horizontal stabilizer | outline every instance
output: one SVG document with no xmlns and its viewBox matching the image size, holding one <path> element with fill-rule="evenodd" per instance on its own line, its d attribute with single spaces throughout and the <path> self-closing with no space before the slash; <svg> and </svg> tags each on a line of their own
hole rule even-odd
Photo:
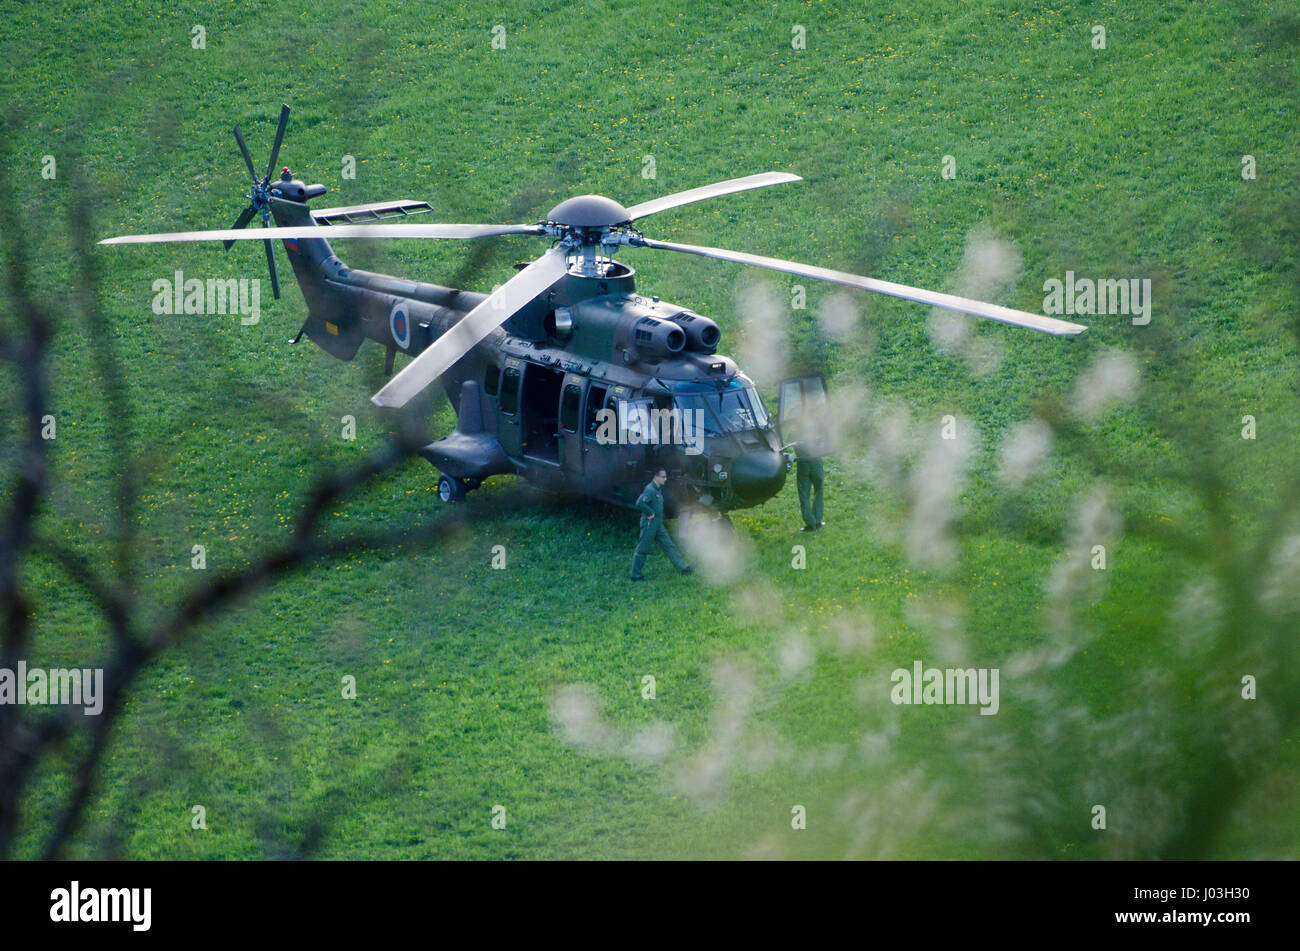
<svg viewBox="0 0 1300 951">
<path fill-rule="evenodd" d="M 468 435 L 455 431 L 451 434 L 425 446 L 418 453 L 442 472 L 454 478 L 484 479 L 493 475 L 515 473 L 497 437 L 489 432 Z"/>
<path fill-rule="evenodd" d="M 514 471 L 496 435 L 484 430 L 481 393 L 477 381 L 467 380 L 461 386 L 457 427 L 452 433 L 426 446 L 418 453 L 442 472 L 455 478 L 483 479 L 495 474 L 508 474 Z"/>
<path fill-rule="evenodd" d="M 432 211 L 431 205 L 425 201 L 399 200 L 317 210 L 311 212 L 312 218 L 322 225 L 361 223 L 394 220 Z"/>
</svg>

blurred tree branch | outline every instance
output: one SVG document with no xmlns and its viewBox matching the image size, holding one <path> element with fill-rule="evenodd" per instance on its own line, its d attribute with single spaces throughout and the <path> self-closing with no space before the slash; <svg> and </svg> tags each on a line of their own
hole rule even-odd
<svg viewBox="0 0 1300 951">
<path fill-rule="evenodd" d="M 84 182 L 74 183 L 68 217 L 74 280 L 67 298 L 86 328 L 103 388 L 111 429 L 108 451 L 116 478 L 112 486 L 112 560 L 107 572 L 40 525 L 56 479 L 41 432 L 42 420 L 52 412 L 48 369 L 55 321 L 32 276 L 17 192 L 9 177 L 10 155 L 0 155 L 0 212 L 7 293 L 16 319 L 0 329 L 0 360 L 11 367 L 18 386 L 24 434 L 0 528 L 0 608 L 4 621 L 0 665 L 13 670 L 33 642 L 33 612 L 22 583 L 23 565 L 34 558 L 48 559 L 87 596 L 112 635 L 105 657 L 94 664 L 104 668 L 104 710 L 95 718 L 66 707 L 36 712 L 31 706 L 0 705 L 0 859 L 10 857 L 24 818 L 21 810 L 35 770 L 59 750 L 71 756 L 73 784 L 64 801 L 51 809 L 43 856 L 57 859 L 80 827 L 114 731 L 124 716 L 123 699 L 152 663 L 250 595 L 299 574 L 354 553 L 436 545 L 461 530 L 468 516 L 465 509 L 426 526 L 371 530 L 327 537 L 321 532 L 323 517 L 366 485 L 394 471 L 425 443 L 423 421 L 408 413 L 400 418 L 386 446 L 346 470 L 325 472 L 312 486 L 286 540 L 270 545 L 247 564 L 190 586 L 172 607 L 139 602 L 141 575 L 136 556 L 141 478 L 123 369 L 98 300 L 99 278 L 92 240 L 93 199 Z M 528 502 L 517 489 L 493 499 L 494 514 L 508 513 Z M 316 819 L 302 847 L 308 853 L 323 833 Z M 476 255 L 460 273 L 466 278 L 492 257 Z"/>
</svg>

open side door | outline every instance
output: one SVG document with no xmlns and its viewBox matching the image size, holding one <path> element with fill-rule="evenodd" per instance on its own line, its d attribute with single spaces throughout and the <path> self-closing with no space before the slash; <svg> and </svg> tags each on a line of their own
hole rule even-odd
<svg viewBox="0 0 1300 951">
<path fill-rule="evenodd" d="M 785 379 L 780 382 L 777 426 L 783 447 L 804 448 L 809 455 L 827 455 L 831 450 L 826 387 L 824 377 L 820 374 Z"/>
</svg>

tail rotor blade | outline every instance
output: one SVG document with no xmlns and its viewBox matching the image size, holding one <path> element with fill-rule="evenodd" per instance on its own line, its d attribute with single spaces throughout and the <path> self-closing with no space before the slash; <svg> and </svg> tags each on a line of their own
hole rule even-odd
<svg viewBox="0 0 1300 951">
<path fill-rule="evenodd" d="M 268 239 L 264 243 L 271 281 L 274 299 L 279 299 L 280 295 L 277 267 L 275 259 L 272 241 Z"/>
<path fill-rule="evenodd" d="M 234 136 L 236 140 L 251 177 L 254 182 L 258 180 L 251 156 L 238 125 L 234 127 Z"/>
<path fill-rule="evenodd" d="M 232 230 L 243 229 L 253 217 L 256 212 L 255 207 L 251 205 L 241 213 L 232 226 Z M 229 250 L 236 242 L 233 239 L 223 242 L 225 250 Z"/>
<path fill-rule="evenodd" d="M 274 171 L 287 123 L 290 110 L 288 104 L 282 104 L 279 122 L 264 182 L 269 181 Z"/>
</svg>

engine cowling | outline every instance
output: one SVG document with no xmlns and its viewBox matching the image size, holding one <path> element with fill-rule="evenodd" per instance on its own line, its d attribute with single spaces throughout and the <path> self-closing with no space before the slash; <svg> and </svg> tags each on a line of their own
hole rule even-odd
<svg viewBox="0 0 1300 951">
<path fill-rule="evenodd" d="M 632 344 L 644 359 L 662 359 L 679 353 L 686 347 L 687 339 L 685 331 L 675 323 L 647 315 L 637 318 L 632 326 Z"/>
<path fill-rule="evenodd" d="M 696 352 L 711 354 L 715 353 L 720 342 L 721 332 L 716 323 L 710 319 L 686 310 L 682 310 L 667 318 L 681 327 L 686 337 L 686 349 Z"/>
</svg>

